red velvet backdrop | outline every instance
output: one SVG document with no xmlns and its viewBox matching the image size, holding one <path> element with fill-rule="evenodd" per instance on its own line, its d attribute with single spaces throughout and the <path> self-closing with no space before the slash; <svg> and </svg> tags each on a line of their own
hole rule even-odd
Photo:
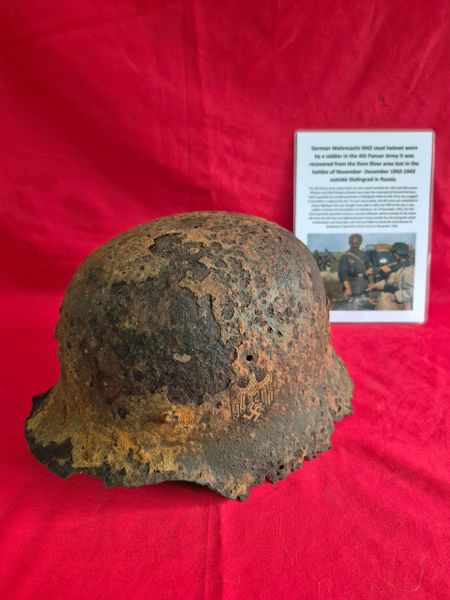
<svg viewBox="0 0 450 600">
<path fill-rule="evenodd" d="M 0 9 L 1 282 L 0 595 L 1 599 L 229 599 L 450 598 L 450 415 L 448 407 L 449 333 L 447 310 L 449 305 L 449 28 L 448 1 L 427 0 L 349 2 L 345 0 L 238 2 L 148 0 L 4 0 Z M 48 471 L 28 453 L 22 425 L 30 410 L 31 396 L 50 387 L 59 375 L 54 330 L 63 291 L 78 264 L 102 242 L 136 224 L 175 212 L 208 209 L 249 212 L 292 227 L 293 133 L 296 128 L 434 128 L 436 146 L 430 316 L 426 326 L 333 326 L 333 341 L 355 381 L 354 415 L 339 424 L 332 438 L 334 448 L 275 486 L 267 483 L 255 489 L 245 503 L 234 502 L 198 486 L 171 482 L 137 489 L 105 489 L 101 481 L 81 475 L 63 481 Z"/>
</svg>

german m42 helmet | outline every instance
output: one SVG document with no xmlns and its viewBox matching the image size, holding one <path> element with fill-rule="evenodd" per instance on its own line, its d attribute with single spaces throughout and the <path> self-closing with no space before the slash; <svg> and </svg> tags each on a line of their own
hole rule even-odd
<svg viewBox="0 0 450 600">
<path fill-rule="evenodd" d="M 183 480 L 205 485 L 230 498 L 246 498 L 251 487 L 266 480 L 275 481 L 302 465 L 303 461 L 329 448 L 333 423 L 351 412 L 352 385 L 343 364 L 331 346 L 325 293 L 316 263 L 307 248 L 288 231 L 259 217 L 221 212 L 200 212 L 172 216 L 143 224 L 109 241 L 88 257 L 75 274 L 65 294 L 56 333 L 61 369 L 60 380 L 48 391 L 33 398 L 33 408 L 26 424 L 26 436 L 32 453 L 52 471 L 63 477 L 81 472 L 101 477 L 107 486 L 136 486 L 168 480 Z"/>
</svg>

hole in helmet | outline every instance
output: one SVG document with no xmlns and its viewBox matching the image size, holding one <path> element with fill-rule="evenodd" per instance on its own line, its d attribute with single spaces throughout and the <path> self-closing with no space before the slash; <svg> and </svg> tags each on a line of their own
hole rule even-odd
<svg viewBox="0 0 450 600">
<path fill-rule="evenodd" d="M 118 414 L 120 418 L 124 419 L 128 416 L 129 412 L 128 411 L 125 407 L 119 406 L 117 410 L 117 414 Z"/>
<path fill-rule="evenodd" d="M 246 360 L 249 362 L 253 361 L 253 356 L 249 354 L 249 355 L 246 356 Z"/>
</svg>

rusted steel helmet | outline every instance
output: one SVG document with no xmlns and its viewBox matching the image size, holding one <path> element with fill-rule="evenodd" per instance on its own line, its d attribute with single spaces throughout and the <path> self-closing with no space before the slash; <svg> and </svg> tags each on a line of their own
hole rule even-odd
<svg viewBox="0 0 450 600">
<path fill-rule="evenodd" d="M 327 306 L 322 282 L 315 262 L 307 248 L 289 232 L 275 224 L 253 216 L 220 212 L 196 212 L 163 218 L 139 226 L 109 241 L 88 257 L 75 274 L 64 297 L 57 329 L 61 377 L 54 387 L 33 399 L 33 408 L 26 424 L 26 437 L 34 455 L 62 478 L 79 472 L 101 477 L 107 486 L 135 486 L 169 480 L 183 480 L 205 485 L 230 498 L 246 498 L 251 487 L 266 480 L 276 481 L 329 447 L 334 422 L 351 412 L 352 385 L 343 364 L 330 345 Z"/>
</svg>

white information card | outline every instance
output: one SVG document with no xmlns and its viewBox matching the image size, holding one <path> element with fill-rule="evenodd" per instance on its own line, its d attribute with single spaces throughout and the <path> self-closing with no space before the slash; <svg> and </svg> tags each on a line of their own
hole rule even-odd
<svg viewBox="0 0 450 600">
<path fill-rule="evenodd" d="M 294 234 L 310 248 L 317 261 L 331 307 L 330 318 L 331 322 L 397 322 L 424 323 L 427 310 L 434 133 L 430 130 L 411 131 L 296 131 L 295 136 Z"/>
</svg>

